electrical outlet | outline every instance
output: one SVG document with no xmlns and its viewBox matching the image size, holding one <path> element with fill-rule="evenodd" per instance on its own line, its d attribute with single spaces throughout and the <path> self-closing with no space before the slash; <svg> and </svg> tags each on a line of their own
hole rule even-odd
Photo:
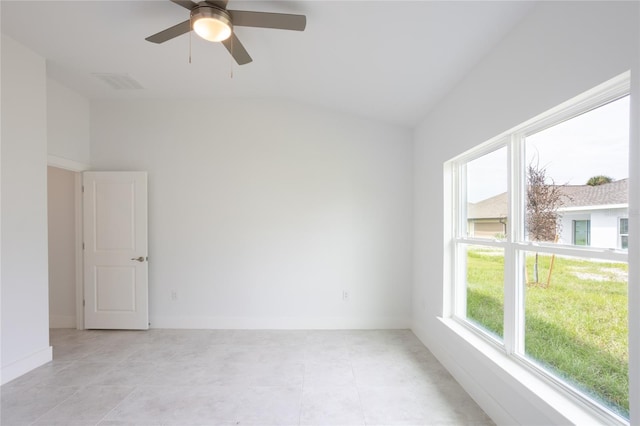
<svg viewBox="0 0 640 426">
<path fill-rule="evenodd" d="M 348 291 L 344 290 L 342 294 L 342 299 L 345 303 L 346 302 L 349 300 L 350 296 Z"/>
<path fill-rule="evenodd" d="M 177 292 L 178 291 L 172 290 L 171 293 L 171 300 L 176 301 L 178 299 Z"/>
</svg>

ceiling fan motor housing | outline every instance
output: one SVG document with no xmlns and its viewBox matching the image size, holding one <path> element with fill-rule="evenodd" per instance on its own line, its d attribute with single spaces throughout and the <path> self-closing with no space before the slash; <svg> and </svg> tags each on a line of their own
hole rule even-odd
<svg viewBox="0 0 640 426">
<path fill-rule="evenodd" d="M 205 4 L 200 4 L 192 9 L 190 14 L 192 27 L 195 32 L 206 40 L 213 41 L 222 41 L 228 38 L 231 34 L 233 27 L 230 14 L 225 10 L 216 6 Z"/>
</svg>

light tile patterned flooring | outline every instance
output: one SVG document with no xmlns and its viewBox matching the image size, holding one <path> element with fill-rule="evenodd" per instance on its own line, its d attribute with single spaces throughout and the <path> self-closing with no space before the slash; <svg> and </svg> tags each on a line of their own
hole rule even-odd
<svg viewBox="0 0 640 426">
<path fill-rule="evenodd" d="M 85 331 L 54 329 L 51 333 L 51 343 L 54 348 L 53 361 L 1 387 L 1 422 L 3 426 L 34 425 L 330 425 L 488 425 L 493 423 L 411 332 L 406 330 L 324 331 L 182 330 L 116 331 Z"/>
</svg>

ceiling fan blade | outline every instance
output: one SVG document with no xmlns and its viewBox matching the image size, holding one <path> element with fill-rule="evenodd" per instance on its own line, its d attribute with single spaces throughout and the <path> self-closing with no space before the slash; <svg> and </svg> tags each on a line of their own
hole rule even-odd
<svg viewBox="0 0 640 426">
<path fill-rule="evenodd" d="M 243 65 L 253 61 L 242 44 L 233 32 L 230 37 L 222 42 L 222 43 L 226 48 L 239 65 Z"/>
<path fill-rule="evenodd" d="M 191 10 L 198 5 L 190 0 L 169 0 L 172 2 L 189 10 Z"/>
<path fill-rule="evenodd" d="M 226 8 L 228 1 L 226 0 L 205 0 L 206 2 L 207 3 L 218 7 L 223 9 L 227 9 Z"/>
<path fill-rule="evenodd" d="M 146 38 L 146 40 L 155 43 L 162 43 L 181 35 L 187 33 L 191 30 L 191 24 L 189 19 L 185 21 L 164 30 Z"/>
<path fill-rule="evenodd" d="M 246 11 L 228 10 L 232 18 L 233 25 L 238 26 L 268 28 L 290 30 L 303 31 L 306 26 L 306 16 L 302 15 L 285 14 L 264 12 Z"/>
</svg>

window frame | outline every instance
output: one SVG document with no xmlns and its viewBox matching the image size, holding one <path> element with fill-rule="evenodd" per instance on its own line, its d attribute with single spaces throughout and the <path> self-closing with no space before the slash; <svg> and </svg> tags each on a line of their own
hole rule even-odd
<svg viewBox="0 0 640 426">
<path fill-rule="evenodd" d="M 628 229 L 628 217 L 620 217 L 618 221 L 618 238 L 619 248 L 622 250 L 627 250 L 628 248 L 628 238 L 629 234 Z M 625 231 L 627 232 L 623 232 L 622 225 L 622 221 L 625 221 Z M 624 237 L 626 237 L 626 244 L 622 243 Z"/>
<path fill-rule="evenodd" d="M 572 222 L 572 241 L 575 246 L 587 247 L 591 245 L 591 219 L 573 219 Z M 585 231 L 586 232 L 585 239 L 585 244 L 578 244 L 576 229 L 576 225 L 579 223 L 585 223 L 586 226 Z"/>
<path fill-rule="evenodd" d="M 598 401 L 588 396 L 573 385 L 557 376 L 526 355 L 524 345 L 524 307 L 525 279 L 520 272 L 523 268 L 527 251 L 609 261 L 628 262 L 627 249 L 608 249 L 574 245 L 572 229 L 572 244 L 563 244 L 527 241 L 525 233 L 526 198 L 526 182 L 524 148 L 526 137 L 622 98 L 630 94 L 630 74 L 625 73 L 485 142 L 445 163 L 445 191 L 452 197 L 445 196 L 445 217 L 449 216 L 452 221 L 445 220 L 451 227 L 445 235 L 445 246 L 450 246 L 450 252 L 445 258 L 445 296 L 443 310 L 444 315 L 472 332 L 486 342 L 509 356 L 524 368 L 605 418 L 619 424 L 629 424 L 629 420 L 617 414 Z M 466 163 L 503 148 L 507 148 L 507 189 L 508 209 L 507 234 L 504 242 L 468 236 L 466 204 Z M 461 247 L 471 246 L 500 247 L 504 250 L 504 313 L 503 336 L 501 340 L 466 317 L 466 264 Z M 619 220 L 618 241 L 621 236 Z"/>
</svg>

